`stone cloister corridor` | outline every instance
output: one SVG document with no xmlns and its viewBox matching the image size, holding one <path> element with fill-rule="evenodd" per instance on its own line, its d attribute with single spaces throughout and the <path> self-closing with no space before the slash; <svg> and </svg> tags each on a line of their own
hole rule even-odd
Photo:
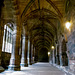
<svg viewBox="0 0 75 75">
<path fill-rule="evenodd" d="M 23 75 L 27 74 L 28 75 L 75 75 L 75 0 L 0 0 L 0 75 L 16 75 L 19 73 L 20 75 L 24 74 Z M 22 70 L 23 69 L 25 70 Z"/>
</svg>

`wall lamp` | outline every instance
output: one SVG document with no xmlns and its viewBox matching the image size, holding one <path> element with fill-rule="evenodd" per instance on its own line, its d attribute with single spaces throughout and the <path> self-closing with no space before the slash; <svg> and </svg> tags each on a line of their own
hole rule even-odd
<svg viewBox="0 0 75 75">
<path fill-rule="evenodd" d="M 66 28 L 70 30 L 71 24 L 70 22 L 66 22 L 65 24 Z"/>
<path fill-rule="evenodd" d="M 54 46 L 50 47 L 53 49 L 54 49 Z"/>
</svg>

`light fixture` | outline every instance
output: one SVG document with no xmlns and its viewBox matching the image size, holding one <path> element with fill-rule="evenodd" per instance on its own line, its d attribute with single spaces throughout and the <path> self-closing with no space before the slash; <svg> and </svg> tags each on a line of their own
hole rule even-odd
<svg viewBox="0 0 75 75">
<path fill-rule="evenodd" d="M 54 49 L 54 46 L 52 46 L 52 49 Z"/>
<path fill-rule="evenodd" d="M 50 52 L 48 52 L 48 57 L 50 54 Z"/>
<path fill-rule="evenodd" d="M 71 23 L 70 22 L 66 22 L 65 24 L 66 28 L 70 30 Z"/>
<path fill-rule="evenodd" d="M 48 52 L 48 55 L 50 55 L 50 52 Z"/>
</svg>

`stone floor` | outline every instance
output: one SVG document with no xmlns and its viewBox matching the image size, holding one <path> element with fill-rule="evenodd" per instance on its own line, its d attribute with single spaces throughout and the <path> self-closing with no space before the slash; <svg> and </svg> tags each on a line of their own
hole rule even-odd
<svg viewBox="0 0 75 75">
<path fill-rule="evenodd" d="M 51 65 L 48 64 L 50 63 L 37 63 L 28 67 L 21 67 L 21 71 L 9 71 L 7 70 L 1 73 L 0 74 L 1 75 L 68 75 L 66 74 L 62 71 L 55 67 Z"/>
</svg>

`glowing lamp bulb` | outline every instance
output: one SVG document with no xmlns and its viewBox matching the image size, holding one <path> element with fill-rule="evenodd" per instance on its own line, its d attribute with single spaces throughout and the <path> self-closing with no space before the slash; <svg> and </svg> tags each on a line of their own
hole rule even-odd
<svg viewBox="0 0 75 75">
<path fill-rule="evenodd" d="M 72 23 L 68 22 L 65 24 L 67 29 L 69 29 L 71 25 L 71 24 Z"/>
<path fill-rule="evenodd" d="M 50 52 L 48 52 L 48 55 L 50 55 Z"/>
<path fill-rule="evenodd" d="M 52 46 L 52 49 L 54 49 L 54 46 Z"/>
</svg>

